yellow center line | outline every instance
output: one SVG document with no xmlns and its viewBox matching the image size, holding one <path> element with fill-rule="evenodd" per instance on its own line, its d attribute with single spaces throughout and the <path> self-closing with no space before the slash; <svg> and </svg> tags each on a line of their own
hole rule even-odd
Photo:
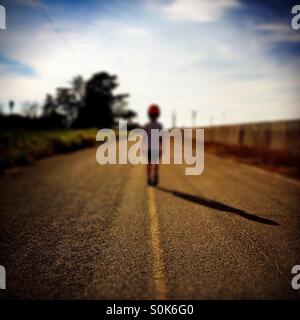
<svg viewBox="0 0 300 320">
<path fill-rule="evenodd" d="M 155 201 L 155 197 L 154 188 L 150 187 L 148 189 L 148 195 L 150 218 L 150 224 L 151 240 L 153 255 L 153 275 L 156 295 L 156 299 L 161 300 L 166 299 L 167 293 L 165 278 L 165 270 L 163 258 L 163 254 L 160 243 L 159 234 L 158 218 L 157 213 Z"/>
</svg>

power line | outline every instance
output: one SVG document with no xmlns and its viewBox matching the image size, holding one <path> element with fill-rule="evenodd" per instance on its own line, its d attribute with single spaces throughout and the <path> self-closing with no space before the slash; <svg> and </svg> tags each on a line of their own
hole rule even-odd
<svg viewBox="0 0 300 320">
<path fill-rule="evenodd" d="M 39 10 L 44 17 L 51 26 L 56 34 L 59 36 L 64 43 L 64 44 L 70 51 L 75 58 L 76 59 L 81 63 L 81 60 L 77 54 L 73 47 L 60 29 L 56 27 L 55 23 L 51 16 L 47 11 L 45 7 L 38 1 L 40 0 L 31 0 L 31 2 L 35 7 L 38 11 Z"/>
<path fill-rule="evenodd" d="M 192 110 L 192 127 L 195 127 L 196 126 L 196 122 L 197 112 L 196 110 Z"/>
</svg>

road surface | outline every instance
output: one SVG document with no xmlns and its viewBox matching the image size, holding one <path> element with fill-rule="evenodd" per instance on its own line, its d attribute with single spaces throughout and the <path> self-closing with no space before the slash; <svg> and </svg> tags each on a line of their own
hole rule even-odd
<svg viewBox="0 0 300 320">
<path fill-rule="evenodd" d="M 300 183 L 283 177 L 228 160 L 205 154 L 205 171 L 200 177 L 184 176 L 184 165 L 162 166 L 160 188 L 146 186 L 145 166 L 117 165 L 99 166 L 95 160 L 95 149 L 88 149 L 71 154 L 57 156 L 40 161 L 32 166 L 8 170 L 0 178 L 0 213 L 1 219 L 0 264 L 6 268 L 7 278 L 7 290 L 1 290 L 0 295 L 5 298 L 48 299 L 238 299 L 275 299 L 300 298 L 300 293 L 291 288 L 291 268 L 300 262 Z"/>
</svg>

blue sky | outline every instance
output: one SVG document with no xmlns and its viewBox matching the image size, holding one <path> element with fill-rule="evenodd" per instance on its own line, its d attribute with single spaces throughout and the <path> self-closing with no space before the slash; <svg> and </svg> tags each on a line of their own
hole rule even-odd
<svg viewBox="0 0 300 320">
<path fill-rule="evenodd" d="M 54 93 L 56 87 L 67 85 L 74 75 L 81 74 L 87 79 L 95 72 L 105 70 L 118 75 L 120 83 L 119 92 L 130 92 L 129 106 L 138 112 L 140 122 L 146 121 L 145 110 L 150 103 L 155 102 L 163 106 L 162 119 L 166 126 L 171 125 L 172 111 L 176 112 L 178 125 L 191 125 L 191 110 L 197 110 L 197 125 L 206 125 L 212 118 L 214 124 L 255 121 L 300 118 L 299 98 L 300 82 L 298 71 L 300 66 L 300 30 L 292 30 L 291 25 L 293 1 L 268 0 L 262 1 L 230 0 L 112 0 L 108 1 L 52 0 L 0 0 L 7 10 L 7 30 L 0 30 L 0 102 L 5 104 L 12 98 L 19 104 L 26 100 L 42 102 L 46 93 Z"/>
</svg>

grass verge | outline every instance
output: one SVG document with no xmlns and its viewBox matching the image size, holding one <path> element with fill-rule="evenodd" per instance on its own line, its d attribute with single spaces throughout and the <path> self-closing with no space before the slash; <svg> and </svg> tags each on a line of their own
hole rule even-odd
<svg viewBox="0 0 300 320">
<path fill-rule="evenodd" d="M 69 130 L 64 130 L 35 131 L 21 130 L 12 130 L 0 132 L 0 168 L 3 169 L 14 166 L 29 164 L 36 160 L 58 154 L 66 153 L 88 147 L 94 146 L 96 143 L 96 129 L 73 130 Z"/>
</svg>

